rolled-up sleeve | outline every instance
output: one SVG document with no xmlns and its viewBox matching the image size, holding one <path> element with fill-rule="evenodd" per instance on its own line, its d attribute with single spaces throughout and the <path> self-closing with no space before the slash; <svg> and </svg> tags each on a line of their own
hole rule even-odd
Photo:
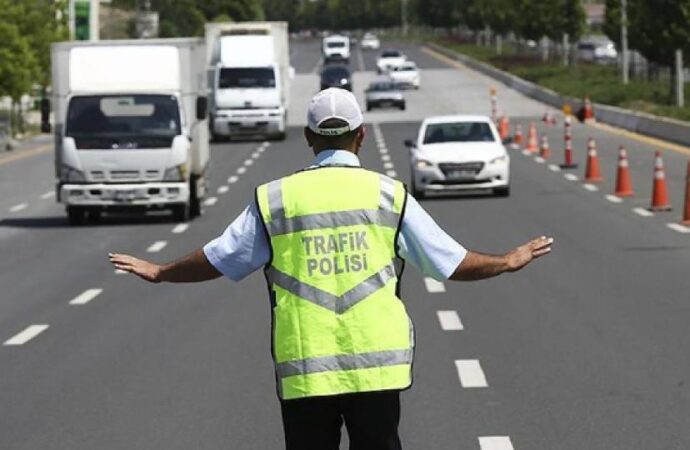
<svg viewBox="0 0 690 450">
<path fill-rule="evenodd" d="M 211 264 L 227 278 L 238 281 L 266 265 L 270 259 L 270 246 L 256 205 L 253 201 L 226 229 L 223 234 L 206 244 L 203 248 L 204 253 Z"/>
<path fill-rule="evenodd" d="M 449 278 L 467 254 L 467 250 L 443 230 L 409 193 L 398 239 L 398 252 L 402 258 L 413 265 L 425 275 L 440 281 Z"/>
</svg>

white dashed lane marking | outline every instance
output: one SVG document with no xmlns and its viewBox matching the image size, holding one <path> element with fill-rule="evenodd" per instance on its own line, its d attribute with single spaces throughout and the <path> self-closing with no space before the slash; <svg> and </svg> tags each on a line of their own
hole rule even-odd
<svg viewBox="0 0 690 450">
<path fill-rule="evenodd" d="M 251 157 L 255 159 L 259 158 L 260 154 L 260 153 L 258 150 L 256 151 L 255 152 L 251 154 Z"/>
<path fill-rule="evenodd" d="M 228 178 L 228 183 L 233 184 L 237 182 L 239 178 L 236 176 L 234 175 Z"/>
<path fill-rule="evenodd" d="M 620 203 L 624 200 L 623 199 L 615 195 L 609 194 L 605 196 L 605 198 L 606 200 L 612 203 Z"/>
<path fill-rule="evenodd" d="M 460 382 L 463 388 L 478 388 L 489 387 L 483 371 L 478 360 L 474 359 L 468 360 L 456 360 L 455 363 Z"/>
<path fill-rule="evenodd" d="M 68 303 L 71 305 L 83 305 L 88 303 L 102 293 L 102 289 L 88 289 L 73 299 Z"/>
<path fill-rule="evenodd" d="M 188 230 L 189 226 L 189 224 L 185 223 L 181 223 L 177 225 L 172 229 L 172 233 L 176 234 L 180 234 L 183 233 Z"/>
<path fill-rule="evenodd" d="M 531 156 L 532 154 L 532 152 L 528 150 L 524 150 L 520 153 L 522 153 L 522 155 L 527 156 Z"/>
<path fill-rule="evenodd" d="M 215 205 L 218 201 L 218 198 L 216 197 L 208 197 L 203 203 L 204 206 L 211 206 Z"/>
<path fill-rule="evenodd" d="M 545 163 L 545 159 L 543 157 L 537 156 L 534 159 L 535 162 L 541 164 Z"/>
<path fill-rule="evenodd" d="M 247 166 L 249 166 L 253 165 L 254 161 L 252 159 L 248 159 L 244 161 L 244 165 Z"/>
<path fill-rule="evenodd" d="M 167 241 L 157 241 L 147 248 L 147 252 L 152 253 L 158 252 L 160 251 L 167 246 Z"/>
<path fill-rule="evenodd" d="M 384 162 L 383 165 L 384 169 L 393 169 L 394 167 L 394 165 L 390 162 Z"/>
<path fill-rule="evenodd" d="M 481 450 L 514 450 L 510 437 L 506 436 L 485 436 L 483 437 L 479 437 L 479 444 Z"/>
<path fill-rule="evenodd" d="M 633 208 L 633 212 L 643 217 L 650 217 L 654 216 L 654 213 L 646 209 L 639 207 L 635 207 L 637 208 Z"/>
<path fill-rule="evenodd" d="M 681 224 L 675 223 L 668 223 L 667 226 L 668 228 L 680 233 L 687 234 L 685 233 L 690 233 L 690 227 L 685 226 Z"/>
<path fill-rule="evenodd" d="M 569 173 L 565 173 L 567 174 L 564 174 L 564 178 L 570 181 L 577 181 L 578 179 L 577 175 Z"/>
<path fill-rule="evenodd" d="M 548 169 L 554 172 L 560 172 L 560 170 L 561 170 L 559 166 L 554 164 L 550 164 L 549 166 L 548 164 Z"/>
<path fill-rule="evenodd" d="M 593 184 L 587 183 L 585 184 L 583 184 L 583 188 L 588 191 L 593 192 L 598 191 L 599 187 Z"/>
<path fill-rule="evenodd" d="M 386 172 L 387 176 L 394 178 L 397 178 L 397 172 L 394 170 L 389 170 L 387 171 Z"/>
<path fill-rule="evenodd" d="M 35 325 L 31 325 L 22 331 L 11 338 L 7 340 L 2 344 L 5 346 L 17 346 L 22 345 L 34 338 L 47 329 L 50 325 L 42 324 L 37 324 Z"/>
<path fill-rule="evenodd" d="M 8 210 L 13 213 L 15 212 L 18 212 L 27 208 L 28 207 L 28 203 L 21 203 L 13 206 Z"/>
<path fill-rule="evenodd" d="M 391 160 L 390 156 L 387 154 L 382 154 L 381 158 L 382 160 L 382 161 L 386 162 Z"/>
<path fill-rule="evenodd" d="M 228 192 L 229 191 L 229 187 L 225 185 L 221 186 L 220 186 L 217 191 L 218 194 L 224 194 Z"/>
<path fill-rule="evenodd" d="M 115 269 L 114 272 L 117 275 L 121 275 L 126 274 L 129 272 L 119 269 Z"/>
<path fill-rule="evenodd" d="M 244 174 L 246 171 L 247 170 L 246 167 L 240 167 L 237 169 L 237 173 L 240 174 Z"/>
<path fill-rule="evenodd" d="M 46 200 L 44 199 L 49 199 L 54 197 L 55 196 L 55 192 L 51 190 L 41 195 L 40 198 Z"/>
<path fill-rule="evenodd" d="M 444 283 L 429 277 L 425 277 L 424 280 L 425 286 L 428 292 L 433 293 L 437 293 L 444 292 L 446 291 Z"/>
<path fill-rule="evenodd" d="M 445 331 L 458 331 L 464 329 L 459 316 L 457 312 L 452 310 L 447 310 L 443 311 L 437 311 L 437 315 L 442 329 Z"/>
</svg>

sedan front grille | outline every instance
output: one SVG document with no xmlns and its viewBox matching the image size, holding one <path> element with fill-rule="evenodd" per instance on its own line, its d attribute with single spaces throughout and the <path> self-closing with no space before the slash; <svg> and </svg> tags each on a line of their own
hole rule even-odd
<svg viewBox="0 0 690 450">
<path fill-rule="evenodd" d="M 439 164 L 439 169 L 443 172 L 444 176 L 452 175 L 459 172 L 463 172 L 469 174 L 477 175 L 482 170 L 484 166 L 484 162 L 470 162 L 466 163 L 443 163 Z"/>
</svg>

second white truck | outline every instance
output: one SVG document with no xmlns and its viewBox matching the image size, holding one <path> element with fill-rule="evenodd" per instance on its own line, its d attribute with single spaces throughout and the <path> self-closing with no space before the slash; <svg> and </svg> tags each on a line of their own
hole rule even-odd
<svg viewBox="0 0 690 450">
<path fill-rule="evenodd" d="M 206 25 L 207 58 L 209 66 L 209 83 L 211 87 L 210 129 L 213 140 L 259 135 L 269 138 L 281 140 L 286 137 L 290 84 L 292 71 L 289 65 L 289 49 L 287 22 L 246 22 L 242 23 L 210 23 Z"/>
</svg>

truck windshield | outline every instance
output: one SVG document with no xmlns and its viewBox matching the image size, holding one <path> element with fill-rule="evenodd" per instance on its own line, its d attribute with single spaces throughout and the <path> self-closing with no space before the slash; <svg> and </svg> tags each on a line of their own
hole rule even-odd
<svg viewBox="0 0 690 450">
<path fill-rule="evenodd" d="M 175 136 L 181 134 L 180 116 L 177 99 L 173 96 L 165 95 L 106 95 L 104 96 L 80 96 L 72 98 L 69 104 L 65 135 L 74 138 L 78 149 L 137 149 L 170 147 Z"/>
<path fill-rule="evenodd" d="M 490 127 L 486 122 L 458 122 L 456 123 L 447 123 L 429 124 L 426 129 L 424 137 L 424 144 L 430 144 L 452 142 L 494 142 L 495 140 Z"/>
<path fill-rule="evenodd" d="M 273 88 L 276 86 L 275 75 L 272 68 L 269 67 L 265 68 L 222 68 L 220 72 L 219 88 L 223 89 L 230 88 Z"/>
<path fill-rule="evenodd" d="M 328 48 L 343 48 L 347 45 L 344 44 L 346 43 L 341 41 L 336 41 L 334 42 L 328 42 L 327 45 Z"/>
</svg>

